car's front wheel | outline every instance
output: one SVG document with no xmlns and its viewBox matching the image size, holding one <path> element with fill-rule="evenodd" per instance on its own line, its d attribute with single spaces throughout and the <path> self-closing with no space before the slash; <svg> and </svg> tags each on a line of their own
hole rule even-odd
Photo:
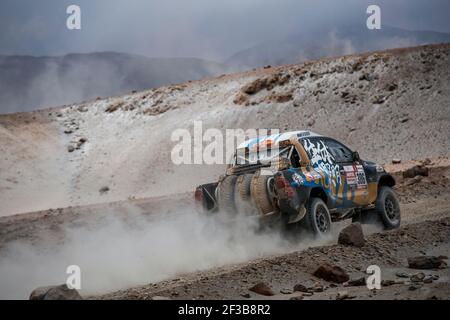
<svg viewBox="0 0 450 320">
<path fill-rule="evenodd" d="M 309 200 L 306 214 L 303 220 L 304 224 L 307 229 L 313 236 L 318 238 L 323 237 L 330 233 L 332 224 L 329 210 L 326 204 L 322 199 L 313 197 Z"/>
<path fill-rule="evenodd" d="M 389 230 L 392 229 L 396 229 L 400 227 L 401 220 L 400 211 L 400 205 L 396 195 L 391 187 L 383 186 L 379 191 L 376 203 L 376 207 L 375 209 L 385 228 Z"/>
</svg>

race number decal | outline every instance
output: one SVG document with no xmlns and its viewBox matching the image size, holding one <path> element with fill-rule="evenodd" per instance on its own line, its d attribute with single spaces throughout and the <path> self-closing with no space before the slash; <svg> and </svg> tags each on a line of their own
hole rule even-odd
<svg viewBox="0 0 450 320">
<path fill-rule="evenodd" d="M 367 182 L 366 177 L 363 166 L 361 165 L 356 165 L 357 183 L 358 189 L 363 189 L 367 188 Z"/>
<path fill-rule="evenodd" d="M 343 167 L 345 174 L 346 180 L 348 185 L 351 187 L 359 189 L 363 189 L 367 188 L 367 182 L 363 166 L 361 165 L 354 165 L 352 166 L 345 166 Z"/>
</svg>

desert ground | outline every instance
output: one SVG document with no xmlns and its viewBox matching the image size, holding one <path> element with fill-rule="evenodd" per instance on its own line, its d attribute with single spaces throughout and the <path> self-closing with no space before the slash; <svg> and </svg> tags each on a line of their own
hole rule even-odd
<svg viewBox="0 0 450 320">
<path fill-rule="evenodd" d="M 450 45 L 443 44 L 347 56 L 279 67 L 267 67 L 243 73 L 233 74 L 57 108 L 0 116 L 0 298 L 26 298 L 34 287 L 64 283 L 66 265 L 79 264 L 83 271 L 84 286 L 80 293 L 84 298 L 105 299 L 448 299 L 450 295 L 449 270 L 446 266 L 450 252 L 450 164 L 449 157 L 450 73 Z M 223 165 L 174 165 L 171 161 L 171 133 L 180 127 L 193 131 L 193 121 L 202 121 L 204 128 L 278 128 L 282 131 L 308 129 L 336 138 L 359 152 L 362 158 L 379 162 L 397 179 L 396 191 L 401 202 L 402 226 L 399 230 L 383 231 L 378 226 L 363 226 L 366 240 L 363 248 L 336 244 L 339 231 L 350 222 L 337 223 L 331 238 L 320 241 L 300 237 L 296 241 L 288 240 L 275 230 L 265 234 L 255 231 L 253 222 L 239 221 L 226 224 L 215 217 L 205 217 L 195 211 L 191 192 L 196 185 L 216 180 L 224 169 Z M 350 282 L 335 283 L 313 276 L 315 269 L 325 263 L 342 268 L 348 274 Z M 382 267 L 382 290 L 369 290 L 359 282 L 369 264 Z M 421 270 L 408 267 L 407 259 L 421 255 L 440 256 L 441 266 Z M 262 282 L 271 295 L 261 295 L 249 289 Z M 408 170 L 417 166 L 426 169 L 427 174 L 413 175 Z"/>
</svg>

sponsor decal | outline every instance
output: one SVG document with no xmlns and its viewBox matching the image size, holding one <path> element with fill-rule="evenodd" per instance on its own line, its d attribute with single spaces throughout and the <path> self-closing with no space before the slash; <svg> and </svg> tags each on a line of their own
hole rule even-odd
<svg viewBox="0 0 450 320">
<path fill-rule="evenodd" d="M 350 166 L 344 166 L 343 168 L 344 170 L 347 183 L 350 187 L 355 187 L 358 189 L 366 189 L 367 187 L 367 182 L 366 177 L 363 166 L 361 165 L 354 165 Z"/>
<path fill-rule="evenodd" d="M 295 173 L 292 175 L 292 179 L 294 183 L 298 186 L 302 185 L 304 182 L 304 180 L 299 174 Z"/>
<path fill-rule="evenodd" d="M 319 140 L 313 142 L 309 139 L 304 139 L 303 142 L 305 150 L 310 154 L 311 161 L 313 166 L 316 170 L 324 172 L 328 176 L 329 176 L 333 187 L 336 188 L 341 182 L 339 167 L 336 163 L 335 159 L 329 151 L 324 142 Z"/>
</svg>

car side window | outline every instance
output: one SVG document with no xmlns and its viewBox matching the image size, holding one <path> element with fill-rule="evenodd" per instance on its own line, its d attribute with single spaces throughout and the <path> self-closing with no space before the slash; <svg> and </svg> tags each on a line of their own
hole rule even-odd
<svg viewBox="0 0 450 320">
<path fill-rule="evenodd" d="M 338 163 L 339 162 L 352 162 L 353 160 L 352 151 L 345 146 L 338 142 L 334 140 L 328 139 L 326 139 L 325 142 L 327 144 L 328 148 Z"/>
</svg>

